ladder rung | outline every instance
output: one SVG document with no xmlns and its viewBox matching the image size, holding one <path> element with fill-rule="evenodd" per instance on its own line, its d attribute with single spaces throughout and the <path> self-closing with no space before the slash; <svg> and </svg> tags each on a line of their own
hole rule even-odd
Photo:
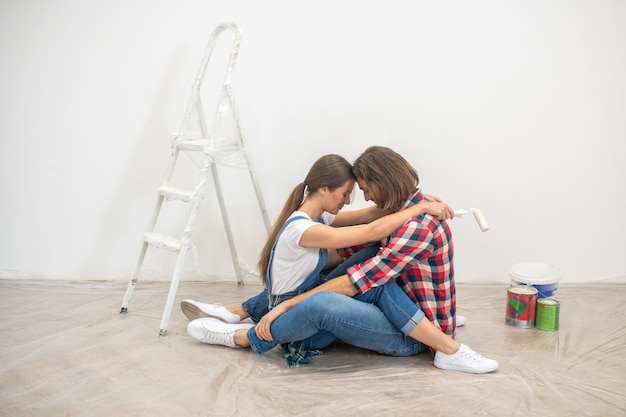
<svg viewBox="0 0 626 417">
<path fill-rule="evenodd" d="M 180 251 L 182 244 L 181 240 L 160 233 L 152 232 L 146 232 L 144 235 L 144 240 L 150 245 L 158 248 L 165 249 L 176 252 Z"/>
<path fill-rule="evenodd" d="M 187 140 L 176 142 L 179 149 L 187 151 L 202 151 L 209 147 L 209 139 L 199 139 L 195 140 Z"/>
<path fill-rule="evenodd" d="M 202 151 L 211 154 L 217 154 L 243 152 L 243 147 L 239 144 L 234 144 L 219 137 L 215 139 L 212 145 L 208 139 L 183 140 L 176 143 L 179 149 L 187 151 Z"/>
<path fill-rule="evenodd" d="M 178 200 L 186 202 L 190 202 L 193 198 L 195 192 L 175 187 L 167 186 L 161 186 L 158 190 L 159 194 L 164 197 L 168 200 Z"/>
<path fill-rule="evenodd" d="M 201 152 L 210 157 L 210 162 L 237 168 L 248 168 L 248 164 L 245 151 L 241 145 L 237 144 L 220 144 L 221 139 L 217 138 L 214 144 L 210 144 L 208 139 L 185 140 L 177 142 L 178 149 L 182 151 L 188 151 Z"/>
</svg>

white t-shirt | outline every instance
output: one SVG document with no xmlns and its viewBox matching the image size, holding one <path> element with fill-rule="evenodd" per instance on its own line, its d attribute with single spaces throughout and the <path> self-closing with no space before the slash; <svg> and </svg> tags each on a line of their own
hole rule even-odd
<svg viewBox="0 0 626 417">
<path fill-rule="evenodd" d="M 273 294 L 283 294 L 297 289 L 315 269 L 319 260 L 319 248 L 305 248 L 298 245 L 302 235 L 309 227 L 320 224 L 318 221 L 314 221 L 304 212 L 296 211 L 290 217 L 302 216 L 306 219 L 298 219 L 291 222 L 285 229 L 279 237 L 276 246 L 271 267 L 271 289 Z M 322 218 L 325 224 L 330 225 L 334 221 L 335 215 L 324 212 Z"/>
</svg>

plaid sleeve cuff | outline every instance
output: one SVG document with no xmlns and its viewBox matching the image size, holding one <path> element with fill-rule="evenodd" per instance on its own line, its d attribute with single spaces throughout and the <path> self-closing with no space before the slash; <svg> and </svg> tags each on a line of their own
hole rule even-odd
<svg viewBox="0 0 626 417">
<path fill-rule="evenodd" d="M 347 270 L 347 273 L 356 289 L 361 293 L 365 293 L 366 292 L 373 287 L 376 286 L 374 281 L 369 278 L 364 270 L 363 265 L 354 265 Z"/>
</svg>

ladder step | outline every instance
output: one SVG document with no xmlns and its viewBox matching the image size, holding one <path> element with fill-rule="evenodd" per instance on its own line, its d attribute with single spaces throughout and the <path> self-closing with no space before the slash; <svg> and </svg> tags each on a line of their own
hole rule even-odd
<svg viewBox="0 0 626 417">
<path fill-rule="evenodd" d="M 164 196 L 168 200 L 178 200 L 186 202 L 190 202 L 193 198 L 194 194 L 194 191 L 187 190 L 175 187 L 167 186 L 161 186 L 158 190 L 159 195 Z"/>
<path fill-rule="evenodd" d="M 176 252 L 180 251 L 182 245 L 182 241 L 178 239 L 160 233 L 154 232 L 146 232 L 144 235 L 144 240 L 150 245 L 162 249 L 164 249 Z"/>
<path fill-rule="evenodd" d="M 178 149 L 186 151 L 200 151 L 212 154 L 243 152 L 243 147 L 239 144 L 223 138 L 218 137 L 212 143 L 207 139 L 182 140 L 177 143 Z"/>
<path fill-rule="evenodd" d="M 245 151 L 240 144 L 234 144 L 220 138 L 218 138 L 212 143 L 207 139 L 184 140 L 177 142 L 177 147 L 182 151 L 187 151 L 202 152 L 210 157 L 210 160 L 215 163 L 238 168 L 248 168 L 248 164 Z"/>
<path fill-rule="evenodd" d="M 187 151 L 202 151 L 209 147 L 209 139 L 197 139 L 195 140 L 185 140 L 177 142 L 177 145 L 179 149 Z"/>
</svg>

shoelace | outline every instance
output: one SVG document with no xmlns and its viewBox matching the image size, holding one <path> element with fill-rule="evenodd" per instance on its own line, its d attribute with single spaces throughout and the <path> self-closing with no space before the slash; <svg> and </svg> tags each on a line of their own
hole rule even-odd
<svg viewBox="0 0 626 417">
<path fill-rule="evenodd" d="M 484 357 L 480 354 L 472 350 L 466 349 L 461 352 L 463 355 L 473 361 L 478 363 L 483 361 Z"/>
<path fill-rule="evenodd" d="M 232 331 L 228 329 L 222 329 L 224 328 L 216 329 L 209 329 L 203 322 L 203 327 L 205 331 L 205 336 L 207 339 L 212 340 L 219 342 L 226 342 L 231 344 L 231 335 Z"/>
</svg>

